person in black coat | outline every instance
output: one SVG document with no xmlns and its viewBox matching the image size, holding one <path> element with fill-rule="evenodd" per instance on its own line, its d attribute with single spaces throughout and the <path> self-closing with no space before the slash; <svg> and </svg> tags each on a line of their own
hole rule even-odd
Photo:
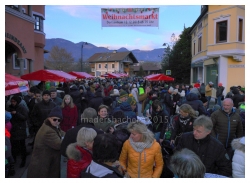
<svg viewBox="0 0 250 183">
<path fill-rule="evenodd" d="M 73 84 L 70 88 L 69 94 L 72 98 L 73 99 L 73 103 L 76 105 L 78 113 L 78 117 L 77 124 L 78 126 L 81 122 L 80 118 L 81 120 L 81 94 L 79 90 L 75 84 Z"/>
<path fill-rule="evenodd" d="M 46 118 L 47 118 L 51 111 L 56 105 L 55 103 L 50 100 L 50 92 L 47 90 L 45 90 L 42 94 L 42 101 L 38 103 L 35 104 L 31 113 L 30 114 L 30 118 L 33 124 L 34 135 L 36 135 L 36 134 Z M 33 145 L 34 144 L 34 140 L 33 142 L 29 145 Z M 35 141 L 35 136 L 34 139 Z"/>
<path fill-rule="evenodd" d="M 97 119 L 97 112 L 92 108 L 86 108 L 82 114 L 81 117 L 81 124 L 79 125 L 74 128 L 68 130 L 65 135 L 61 145 L 61 155 L 67 157 L 66 152 L 67 146 L 72 143 L 75 143 L 76 141 L 77 134 L 79 130 L 83 127 L 91 128 L 95 130 L 98 133 L 96 134 L 100 134 L 104 133 L 103 131 L 96 128 L 95 129 L 94 123 L 95 121 L 93 120 Z"/>
<path fill-rule="evenodd" d="M 176 150 L 181 150 L 179 149 L 187 148 L 191 150 L 197 154 L 200 158 L 206 168 L 206 173 L 210 173 L 222 175 L 229 177 L 232 175 L 232 164 L 226 151 L 226 150 L 222 144 L 222 143 L 210 135 L 213 128 L 213 124 L 211 119 L 208 117 L 203 115 L 201 116 L 200 116 L 194 121 L 193 126 L 193 132 L 191 132 L 183 133 L 176 148 Z"/>
<path fill-rule="evenodd" d="M 90 100 L 89 105 L 88 107 L 94 108 L 97 112 L 99 109 L 99 107 L 102 103 L 103 105 L 103 99 L 102 92 L 101 88 L 98 88 L 95 93 L 95 96 Z"/>
<path fill-rule="evenodd" d="M 244 95 L 242 95 L 240 94 L 238 89 L 236 88 L 235 87 L 232 91 L 233 94 L 232 98 L 234 105 L 235 108 L 238 108 L 240 106 L 238 105 L 240 102 L 244 102 L 245 100 L 245 99 Z"/>
<path fill-rule="evenodd" d="M 169 121 L 169 114 L 164 108 L 162 104 L 159 100 L 154 100 L 154 102 L 152 104 L 152 108 L 151 119 L 150 119 L 152 123 L 153 128 L 152 130 L 154 134 L 155 138 L 158 142 L 162 143 L 162 142 L 164 138 L 166 128 Z"/>
<path fill-rule="evenodd" d="M 200 101 L 197 94 L 193 93 L 188 93 L 190 94 L 186 95 L 186 101 L 182 104 L 189 104 L 194 110 L 199 112 L 199 115 L 207 115 L 207 113 L 205 107 L 203 105 L 202 101 Z"/>
<path fill-rule="evenodd" d="M 13 96 L 11 99 L 11 104 L 9 107 L 10 112 L 12 116 L 12 117 L 10 120 L 10 121 L 12 125 L 11 132 L 10 130 L 11 135 L 10 139 L 12 148 L 11 151 L 12 151 L 12 155 L 15 161 L 18 154 L 19 153 L 21 153 L 21 157 L 22 161 L 20 165 L 20 167 L 24 167 L 26 162 L 26 149 L 25 140 L 27 136 L 26 133 L 26 122 L 28 119 L 28 112 L 24 106 L 22 105 L 20 105 L 21 99 L 19 96 Z"/>
<path fill-rule="evenodd" d="M 166 93 L 166 95 L 165 95 L 163 103 L 164 103 L 167 111 L 170 116 L 174 114 L 174 104 L 172 94 L 174 90 L 171 86 Z"/>
</svg>

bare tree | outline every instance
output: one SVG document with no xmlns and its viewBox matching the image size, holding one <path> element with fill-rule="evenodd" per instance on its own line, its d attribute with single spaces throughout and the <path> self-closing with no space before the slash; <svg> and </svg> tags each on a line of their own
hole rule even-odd
<svg viewBox="0 0 250 183">
<path fill-rule="evenodd" d="M 73 69 L 75 64 L 74 62 L 74 58 L 72 57 L 72 53 L 68 53 L 64 48 L 61 48 L 57 46 L 53 46 L 51 50 L 48 59 L 45 60 L 45 66 L 50 69 L 57 70 L 66 71 L 64 72 L 69 72 Z"/>
</svg>

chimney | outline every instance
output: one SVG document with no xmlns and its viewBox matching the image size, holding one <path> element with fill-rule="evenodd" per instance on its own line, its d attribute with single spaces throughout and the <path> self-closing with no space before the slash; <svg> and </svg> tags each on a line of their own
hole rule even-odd
<svg viewBox="0 0 250 183">
<path fill-rule="evenodd" d="M 113 53 L 117 53 L 117 50 L 113 50 Z"/>
</svg>

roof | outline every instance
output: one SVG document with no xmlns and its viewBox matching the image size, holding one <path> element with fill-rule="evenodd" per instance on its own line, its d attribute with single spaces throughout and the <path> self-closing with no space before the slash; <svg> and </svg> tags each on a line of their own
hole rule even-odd
<svg viewBox="0 0 250 183">
<path fill-rule="evenodd" d="M 113 53 L 109 52 L 101 53 L 96 53 L 89 58 L 88 60 L 90 63 L 93 62 L 111 62 L 125 60 L 123 59 L 127 57 L 128 56 L 129 56 L 133 62 L 134 63 L 138 63 L 138 61 L 135 57 L 132 52 L 128 51 L 124 52 L 119 52 Z"/>
<path fill-rule="evenodd" d="M 191 33 L 195 27 L 206 13 L 208 12 L 208 5 L 204 5 L 204 9 L 202 11 L 200 15 L 190 29 L 189 34 L 191 34 Z"/>
<path fill-rule="evenodd" d="M 148 71 L 156 71 L 161 70 L 160 66 L 150 63 L 146 63 L 141 65 L 143 69 L 143 70 Z M 141 66 L 133 66 L 131 67 L 135 70 L 133 71 L 139 71 L 140 67 Z"/>
</svg>

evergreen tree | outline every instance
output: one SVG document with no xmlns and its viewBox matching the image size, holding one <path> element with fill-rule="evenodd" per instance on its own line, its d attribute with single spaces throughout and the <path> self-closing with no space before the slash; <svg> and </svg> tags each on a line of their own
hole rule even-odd
<svg viewBox="0 0 250 183">
<path fill-rule="evenodd" d="M 138 72 L 138 76 L 139 76 L 143 77 L 145 74 L 142 66 L 141 64 Z"/>
</svg>

